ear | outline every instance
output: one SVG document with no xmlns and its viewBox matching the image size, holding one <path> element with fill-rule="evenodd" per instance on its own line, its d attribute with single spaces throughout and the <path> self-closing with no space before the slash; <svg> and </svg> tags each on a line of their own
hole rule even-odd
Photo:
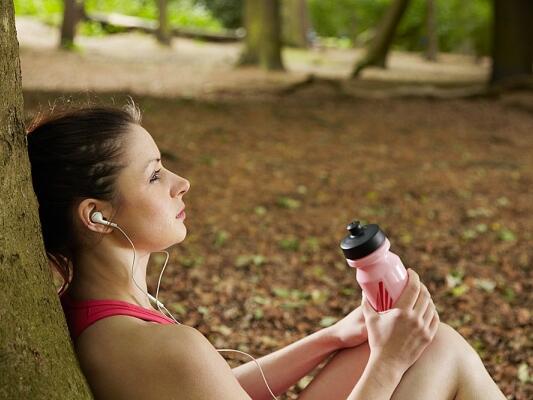
<svg viewBox="0 0 533 400">
<path fill-rule="evenodd" d="M 81 201 L 78 206 L 76 212 L 76 217 L 84 228 L 88 229 L 94 232 L 107 234 L 112 232 L 114 228 L 97 223 L 92 222 L 90 218 L 93 213 L 97 211 L 101 212 L 106 220 L 112 215 L 112 208 L 109 203 L 99 200 L 89 198 Z"/>
</svg>

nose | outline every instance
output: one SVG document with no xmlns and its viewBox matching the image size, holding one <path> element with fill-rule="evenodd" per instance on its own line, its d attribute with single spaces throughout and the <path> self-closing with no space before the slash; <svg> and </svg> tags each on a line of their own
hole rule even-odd
<svg viewBox="0 0 533 400">
<path fill-rule="evenodd" d="M 177 175 L 174 174 L 176 178 L 174 183 L 171 188 L 171 197 L 175 197 L 179 195 L 183 195 L 189 190 L 190 186 L 190 182 L 186 179 Z"/>
</svg>

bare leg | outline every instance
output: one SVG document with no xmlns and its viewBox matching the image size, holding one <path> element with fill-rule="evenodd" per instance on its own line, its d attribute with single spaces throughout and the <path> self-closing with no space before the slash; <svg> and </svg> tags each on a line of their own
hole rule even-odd
<svg viewBox="0 0 533 400">
<path fill-rule="evenodd" d="M 438 331 L 433 341 L 417 361 L 403 376 L 392 397 L 393 400 L 414 400 L 418 399 L 447 400 L 474 400 L 478 399 L 497 400 L 504 400 L 505 398 L 486 370 L 477 354 L 469 345 L 460 334 L 447 325 L 441 323 Z M 343 350 L 335 355 L 301 394 L 300 400 L 329 399 L 345 399 L 358 381 L 367 363 L 370 351 L 367 343 L 359 346 Z"/>
</svg>

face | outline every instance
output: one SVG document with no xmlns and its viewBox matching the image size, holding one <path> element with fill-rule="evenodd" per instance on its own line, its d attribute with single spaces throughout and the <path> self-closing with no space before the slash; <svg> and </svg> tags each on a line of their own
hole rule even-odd
<svg viewBox="0 0 533 400">
<path fill-rule="evenodd" d="M 189 190 L 190 184 L 188 180 L 179 176 L 168 170 L 161 164 L 161 155 L 158 148 L 150 134 L 143 127 L 133 124 L 127 137 L 125 154 L 126 166 L 121 172 L 118 178 L 117 184 L 120 195 L 120 205 L 113 220 L 125 231 L 139 250 L 154 251 L 160 251 L 184 240 L 187 231 L 184 222 L 185 217 L 184 213 L 179 214 L 185 207 L 183 196 Z"/>
</svg>

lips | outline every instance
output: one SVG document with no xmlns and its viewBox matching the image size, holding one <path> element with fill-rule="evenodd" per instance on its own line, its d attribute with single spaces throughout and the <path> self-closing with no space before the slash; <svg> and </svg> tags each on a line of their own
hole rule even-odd
<svg viewBox="0 0 533 400">
<path fill-rule="evenodd" d="M 181 218 L 185 216 L 185 206 L 176 216 L 176 218 Z"/>
</svg>

